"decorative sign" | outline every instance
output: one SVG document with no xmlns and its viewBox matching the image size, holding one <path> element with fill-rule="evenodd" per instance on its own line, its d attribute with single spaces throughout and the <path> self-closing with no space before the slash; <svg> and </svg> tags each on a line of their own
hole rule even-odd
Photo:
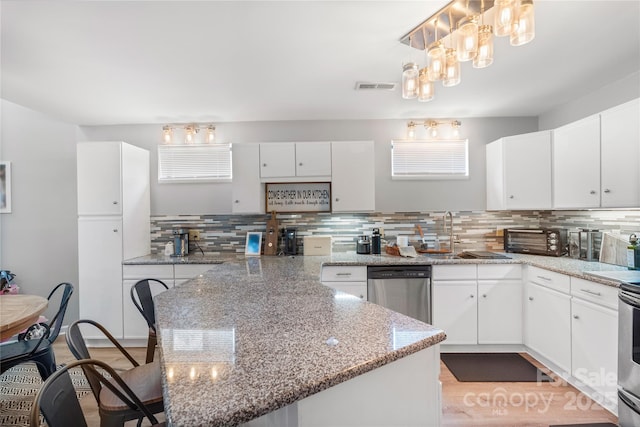
<svg viewBox="0 0 640 427">
<path fill-rule="evenodd" d="M 317 183 L 266 183 L 266 212 L 331 212 L 331 191 L 330 182 L 321 182 Z"/>
</svg>

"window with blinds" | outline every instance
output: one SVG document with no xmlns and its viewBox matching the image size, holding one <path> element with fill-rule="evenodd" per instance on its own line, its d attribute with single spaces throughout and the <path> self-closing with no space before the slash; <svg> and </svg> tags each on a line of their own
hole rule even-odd
<svg viewBox="0 0 640 427">
<path fill-rule="evenodd" d="M 461 179 L 468 178 L 469 174 L 468 147 L 468 140 L 430 140 L 408 141 L 392 141 L 391 145 L 392 153 L 392 179 Z"/>
<path fill-rule="evenodd" d="M 231 144 L 223 144 L 218 143 L 202 145 L 158 145 L 158 181 L 162 183 L 171 182 L 230 182 L 232 178 Z"/>
</svg>

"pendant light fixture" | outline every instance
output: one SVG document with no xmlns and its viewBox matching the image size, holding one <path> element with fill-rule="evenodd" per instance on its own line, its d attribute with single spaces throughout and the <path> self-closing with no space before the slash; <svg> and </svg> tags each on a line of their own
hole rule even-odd
<svg viewBox="0 0 640 427">
<path fill-rule="evenodd" d="M 453 47 L 446 49 L 446 56 L 445 77 L 443 80 L 443 86 L 447 87 L 451 87 L 459 84 L 461 80 L 460 75 L 460 65 L 456 51 Z M 453 45 L 452 37 L 453 29 L 451 10 L 449 11 L 450 36 L 451 46 Z"/>
<path fill-rule="evenodd" d="M 496 36 L 501 37 L 510 35 L 513 29 L 516 17 L 516 0 L 495 0 L 494 5 L 494 32 Z"/>
<path fill-rule="evenodd" d="M 532 0 L 520 0 L 517 10 L 517 16 L 516 16 L 510 37 L 510 44 L 513 46 L 521 46 L 533 40 L 535 36 L 535 21 L 533 4 Z"/>
<path fill-rule="evenodd" d="M 473 68 L 483 68 L 487 67 L 493 63 L 493 55 L 494 51 L 493 44 L 493 27 L 490 25 L 484 25 L 484 17 L 485 5 L 484 0 L 481 0 L 481 7 L 482 25 L 479 26 L 478 31 L 478 48 L 477 53 L 473 60 Z"/>
<path fill-rule="evenodd" d="M 422 102 L 426 102 L 430 101 L 434 98 L 435 94 L 435 87 L 433 81 L 429 79 L 428 74 L 428 67 L 426 66 L 419 70 L 419 86 L 418 101 Z M 423 29 L 423 40 L 426 40 L 426 31 L 427 30 Z M 425 56 L 428 64 L 428 57 L 427 50 L 425 47 Z"/>
<path fill-rule="evenodd" d="M 446 52 L 441 40 L 438 39 L 438 21 L 439 17 L 435 17 L 434 31 L 435 41 L 429 46 L 427 54 L 429 60 L 428 71 L 427 75 L 429 80 L 434 81 L 442 80 L 445 76 Z"/>
<path fill-rule="evenodd" d="M 458 20 L 457 43 L 457 53 L 458 61 L 463 62 L 470 61 L 476 56 L 478 47 L 478 22 L 477 24 L 478 17 L 475 15 L 468 15 L 459 21 Z M 466 0 L 466 10 L 469 10 L 469 0 Z"/>
<path fill-rule="evenodd" d="M 418 87 L 418 66 L 415 62 L 411 61 L 406 63 L 403 65 L 402 84 L 402 97 L 405 99 L 412 99 L 417 97 L 419 88 Z M 410 47 L 411 45 L 411 39 L 410 41 Z"/>
</svg>

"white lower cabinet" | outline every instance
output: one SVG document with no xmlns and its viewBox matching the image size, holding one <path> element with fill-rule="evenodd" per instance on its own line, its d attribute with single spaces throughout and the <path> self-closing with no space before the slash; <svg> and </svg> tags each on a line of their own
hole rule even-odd
<svg viewBox="0 0 640 427">
<path fill-rule="evenodd" d="M 174 282 L 175 286 L 180 285 L 189 280 L 208 271 L 213 268 L 215 268 L 215 264 L 185 264 L 181 265 L 177 264 L 174 267 Z"/>
<path fill-rule="evenodd" d="M 519 344 L 523 343 L 522 320 L 523 315 L 522 302 L 523 288 L 521 280 L 478 281 L 478 344 Z"/>
<path fill-rule="evenodd" d="M 367 266 L 323 266 L 321 273 L 321 281 L 324 285 L 342 292 L 356 296 L 367 301 Z"/>
<path fill-rule="evenodd" d="M 529 281 L 525 286 L 526 297 L 525 304 L 525 345 L 557 365 L 566 373 L 571 373 L 571 324 L 570 320 L 571 304 L 571 296 L 552 289 Z"/>
<path fill-rule="evenodd" d="M 432 289 L 433 295 L 433 308 L 432 321 L 433 325 L 445 331 L 447 338 L 443 344 L 477 344 L 478 307 L 477 302 L 477 281 L 451 280 L 449 281 L 434 281 Z"/>
<path fill-rule="evenodd" d="M 433 267 L 433 325 L 446 331 L 447 339 L 444 343 L 448 345 L 455 344 L 522 344 L 522 270 L 519 264 L 502 265 L 496 264 L 466 264 L 464 265 L 437 265 Z"/>
</svg>

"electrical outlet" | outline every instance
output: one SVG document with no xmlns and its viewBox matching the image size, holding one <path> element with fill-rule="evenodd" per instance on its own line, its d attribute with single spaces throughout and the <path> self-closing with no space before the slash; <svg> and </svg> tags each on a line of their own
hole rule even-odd
<svg viewBox="0 0 640 427">
<path fill-rule="evenodd" d="M 200 239 L 200 230 L 189 230 L 189 239 L 193 241 L 199 241 Z"/>
</svg>

